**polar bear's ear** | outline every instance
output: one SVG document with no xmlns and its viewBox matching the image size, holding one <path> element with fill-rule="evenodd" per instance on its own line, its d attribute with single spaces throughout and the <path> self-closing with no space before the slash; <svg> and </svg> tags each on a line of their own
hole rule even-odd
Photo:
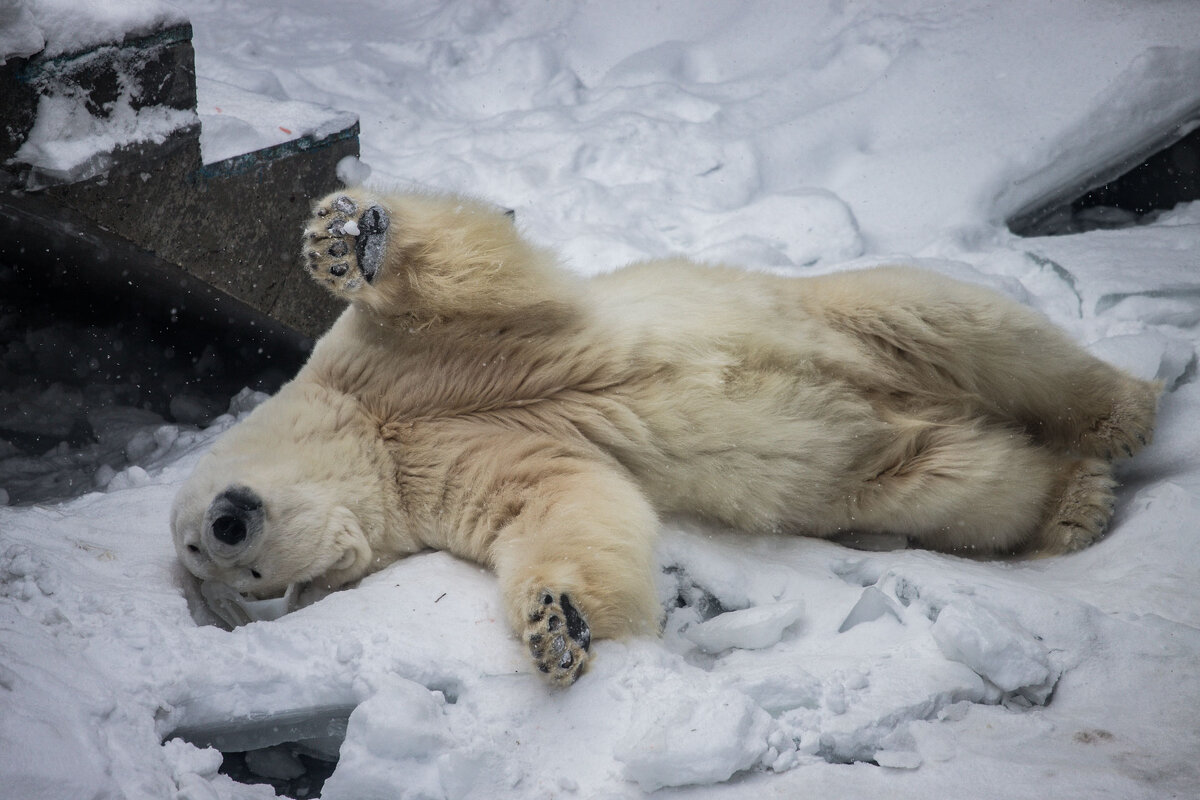
<svg viewBox="0 0 1200 800">
<path fill-rule="evenodd" d="M 339 505 L 332 512 L 330 521 L 335 551 L 341 550 L 341 557 L 330 567 L 331 571 L 342 573 L 351 573 L 342 580 L 349 581 L 361 576 L 371 559 L 371 550 L 366 536 L 362 530 L 357 517 L 351 510 Z"/>
</svg>

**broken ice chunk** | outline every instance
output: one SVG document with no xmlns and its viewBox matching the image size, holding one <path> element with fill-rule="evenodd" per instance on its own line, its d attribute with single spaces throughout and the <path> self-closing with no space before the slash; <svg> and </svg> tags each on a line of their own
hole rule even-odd
<svg viewBox="0 0 1200 800">
<path fill-rule="evenodd" d="M 684 636 L 708 653 L 717 653 L 734 648 L 747 649 L 763 649 L 779 642 L 785 630 L 799 620 L 804 612 L 804 604 L 799 601 L 775 603 L 727 612 L 692 627 L 683 632 Z"/>
<path fill-rule="evenodd" d="M 1047 649 L 1032 633 L 1022 628 L 1016 620 L 1006 618 L 973 602 L 964 600 L 954 602 L 941 610 L 931 632 L 942 653 L 949 659 L 964 664 L 1004 692 L 1017 692 L 1034 703 L 1043 704 L 1049 696 L 1060 675 L 1059 671 L 1050 664 Z"/>
<path fill-rule="evenodd" d="M 838 629 L 838 633 L 843 633 L 862 623 L 872 621 L 888 614 L 892 616 L 898 621 L 903 621 L 894 601 L 875 586 L 868 586 L 863 591 L 858 600 Z"/>
<path fill-rule="evenodd" d="M 218 581 L 203 581 L 200 586 L 201 592 L 210 610 L 231 627 L 235 627 L 255 621 L 270 621 L 280 618 L 296 608 L 297 594 L 296 584 L 290 584 L 283 597 L 263 600 L 252 600 L 246 598 L 229 585 Z"/>
<path fill-rule="evenodd" d="M 354 220 L 347 220 L 343 227 L 344 233 L 351 236 L 359 236 L 360 230 L 357 224 Z"/>
<path fill-rule="evenodd" d="M 711 684 L 691 683 L 680 672 L 661 676 L 662 694 L 644 697 L 634 710 L 627 730 L 614 747 L 613 757 L 624 764 L 624 776 L 649 793 L 664 787 L 724 782 L 736 773 L 754 767 L 769 752 L 768 740 L 776 728 L 772 719 L 749 698 L 733 690 L 714 689 Z"/>
</svg>

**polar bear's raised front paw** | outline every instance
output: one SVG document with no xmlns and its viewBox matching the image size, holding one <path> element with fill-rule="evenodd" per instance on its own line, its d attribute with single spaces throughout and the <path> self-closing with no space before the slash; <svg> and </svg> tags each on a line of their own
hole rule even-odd
<svg viewBox="0 0 1200 800">
<path fill-rule="evenodd" d="M 376 281 L 382 265 L 390 219 L 386 208 L 362 198 L 357 198 L 348 193 L 334 193 L 319 203 L 305 230 L 304 253 L 305 263 L 317 281 L 327 286 L 336 294 L 351 297 L 355 291 Z"/>
<path fill-rule="evenodd" d="M 523 637 L 539 669 L 553 684 L 567 686 L 575 682 L 584 669 L 591 640 L 590 630 L 582 614 L 574 605 L 566 593 L 557 594 L 547 589 L 539 591 L 529 611 Z"/>
</svg>

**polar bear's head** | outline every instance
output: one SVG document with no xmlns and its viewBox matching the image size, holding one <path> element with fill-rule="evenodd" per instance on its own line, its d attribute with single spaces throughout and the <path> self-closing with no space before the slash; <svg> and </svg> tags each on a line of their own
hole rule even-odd
<svg viewBox="0 0 1200 800">
<path fill-rule="evenodd" d="M 199 463 L 177 495 L 171 513 L 171 529 L 177 553 L 183 566 L 200 580 L 224 583 L 242 593 L 259 599 L 281 596 L 291 584 L 318 581 L 323 587 L 336 588 L 367 574 L 373 560 L 371 543 L 378 540 L 384 521 L 378 479 L 363 438 L 355 433 L 355 424 L 323 397 L 308 397 L 286 390 L 257 408 L 251 415 L 225 434 Z"/>
<path fill-rule="evenodd" d="M 178 495 L 172 513 L 171 526 L 178 556 L 187 570 L 201 580 L 219 581 L 256 598 L 279 597 L 291 584 L 319 580 L 332 589 L 365 575 L 372 553 L 358 516 L 350 508 L 321 496 L 307 485 L 280 485 L 267 481 L 256 487 L 251 480 L 213 481 L 202 488 L 193 480 Z"/>
</svg>

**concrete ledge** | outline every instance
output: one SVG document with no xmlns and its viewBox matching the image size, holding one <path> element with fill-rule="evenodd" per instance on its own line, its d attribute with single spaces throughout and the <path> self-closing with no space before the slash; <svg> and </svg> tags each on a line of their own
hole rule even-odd
<svg viewBox="0 0 1200 800">
<path fill-rule="evenodd" d="M 1 134 L 0 211 L 8 223 L 0 227 L 4 251 L 20 253 L 26 240 L 58 242 L 53 232 L 67 220 L 111 252 L 121 253 L 146 281 L 148 270 L 174 277 L 180 270 L 253 310 L 311 338 L 320 335 L 344 307 L 311 281 L 299 258 L 301 230 L 315 199 L 338 188 L 337 165 L 342 159 L 358 155 L 358 123 L 354 116 L 300 103 L 285 103 L 289 110 L 301 105 L 320 121 L 284 141 L 208 164 L 203 164 L 190 24 L 137 35 L 89 51 L 50 58 L 14 58 L 0 68 L 0 114 L 12 121 Z M 131 140 L 97 150 L 79 163 L 57 158 L 39 114 L 64 109 L 103 129 L 109 116 L 123 114 L 136 120 Z M 142 118 L 187 121 L 149 138 L 140 138 Z M 263 107 L 280 102 L 262 97 Z M 164 303 L 171 284 L 163 284 Z"/>
</svg>

